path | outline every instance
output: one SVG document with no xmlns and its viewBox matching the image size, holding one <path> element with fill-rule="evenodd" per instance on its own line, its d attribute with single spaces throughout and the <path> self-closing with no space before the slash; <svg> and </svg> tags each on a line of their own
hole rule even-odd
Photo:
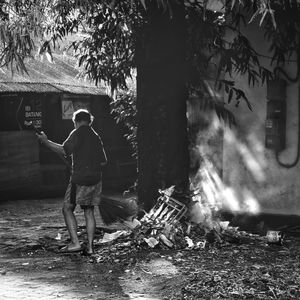
<svg viewBox="0 0 300 300">
<path fill-rule="evenodd" d="M 0 299 L 20 299 L 24 300 L 47 299 L 112 299 L 160 299 L 156 290 L 161 288 L 159 277 L 163 274 L 160 266 L 164 265 L 164 275 L 177 273 L 175 267 L 167 260 L 162 260 L 151 265 L 147 263 L 143 266 L 127 262 L 105 263 L 95 263 L 89 257 L 85 257 L 79 254 L 71 255 L 60 255 L 51 250 L 51 244 L 47 245 L 47 240 L 52 241 L 57 238 L 57 244 L 65 242 L 67 237 L 61 212 L 61 199 L 47 199 L 43 200 L 22 200 L 4 202 L 0 203 Z M 83 215 L 79 208 L 76 212 L 79 225 L 83 229 Z M 157 286 L 152 284 L 156 274 Z M 99 226 L 99 215 L 96 213 L 98 226 Z M 151 280 L 146 278 L 151 276 Z"/>
</svg>

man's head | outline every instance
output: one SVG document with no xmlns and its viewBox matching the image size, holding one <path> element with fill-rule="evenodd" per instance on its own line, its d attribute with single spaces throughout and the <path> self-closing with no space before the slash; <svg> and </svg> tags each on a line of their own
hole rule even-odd
<svg viewBox="0 0 300 300">
<path fill-rule="evenodd" d="M 92 116 L 88 110 L 84 109 L 79 109 L 73 113 L 73 118 L 72 118 L 76 129 L 82 125 L 91 125 L 93 121 L 94 117 Z"/>
</svg>

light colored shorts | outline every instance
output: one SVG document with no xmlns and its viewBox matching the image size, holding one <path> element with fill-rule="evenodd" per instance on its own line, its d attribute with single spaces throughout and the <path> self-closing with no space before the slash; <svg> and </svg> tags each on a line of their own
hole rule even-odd
<svg viewBox="0 0 300 300">
<path fill-rule="evenodd" d="M 101 200 L 102 186 L 102 182 L 101 180 L 98 184 L 90 186 L 85 186 L 79 185 L 69 182 L 65 195 L 64 200 L 65 203 L 68 203 L 76 205 L 85 206 L 99 206 Z"/>
</svg>

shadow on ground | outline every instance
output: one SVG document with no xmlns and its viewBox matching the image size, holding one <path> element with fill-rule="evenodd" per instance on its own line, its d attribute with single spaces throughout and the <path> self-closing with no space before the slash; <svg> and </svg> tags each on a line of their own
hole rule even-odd
<svg viewBox="0 0 300 300">
<path fill-rule="evenodd" d="M 300 240 L 288 235 L 282 245 L 269 245 L 262 236 L 239 232 L 239 237 L 218 245 L 209 243 L 205 248 L 192 250 L 185 248 L 180 250 L 143 248 L 139 249 L 127 248 L 123 251 L 121 246 L 128 241 L 119 241 L 108 246 L 97 245 L 97 257 L 89 257 L 79 254 L 63 255 L 57 250 L 69 241 L 61 212 L 61 199 L 43 200 L 9 201 L 0 203 L 0 299 L 20 299 L 25 300 L 46 299 L 98 299 L 119 300 L 128 299 L 161 300 L 194 299 L 300 299 Z M 86 237 L 83 225 L 83 215 L 79 208 L 76 213 L 78 219 L 80 239 L 84 242 Z M 99 214 L 97 213 L 97 226 L 96 239 L 102 238 L 104 231 Z M 101 255 L 106 256 L 102 261 Z"/>
<path fill-rule="evenodd" d="M 142 281 L 141 275 L 136 275 L 133 269 L 136 262 L 135 256 L 124 261 L 97 263 L 90 257 L 80 254 L 64 255 L 58 252 L 60 247 L 68 243 L 68 237 L 61 212 L 61 199 L 46 199 L 44 200 L 18 200 L 1 202 L 0 209 L 0 299 L 7 299 L 99 299 L 157 299 L 156 294 L 148 285 L 149 281 Z M 78 221 L 80 238 L 83 243 L 86 237 L 83 224 L 83 215 L 79 208 L 75 211 Z M 102 223 L 98 212 L 96 212 L 97 225 L 96 240 L 103 235 L 103 230 L 99 229 Z"/>
</svg>

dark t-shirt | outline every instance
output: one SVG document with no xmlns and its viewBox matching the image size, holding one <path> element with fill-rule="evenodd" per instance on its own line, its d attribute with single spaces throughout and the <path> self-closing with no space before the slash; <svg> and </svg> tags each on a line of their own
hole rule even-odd
<svg viewBox="0 0 300 300">
<path fill-rule="evenodd" d="M 63 143 L 64 150 L 67 155 L 72 155 L 72 165 L 71 182 L 81 185 L 93 185 L 98 183 L 101 179 L 101 163 L 106 162 L 106 157 L 102 141 L 98 134 L 88 125 L 84 125 L 72 131 L 67 139 Z"/>
</svg>

